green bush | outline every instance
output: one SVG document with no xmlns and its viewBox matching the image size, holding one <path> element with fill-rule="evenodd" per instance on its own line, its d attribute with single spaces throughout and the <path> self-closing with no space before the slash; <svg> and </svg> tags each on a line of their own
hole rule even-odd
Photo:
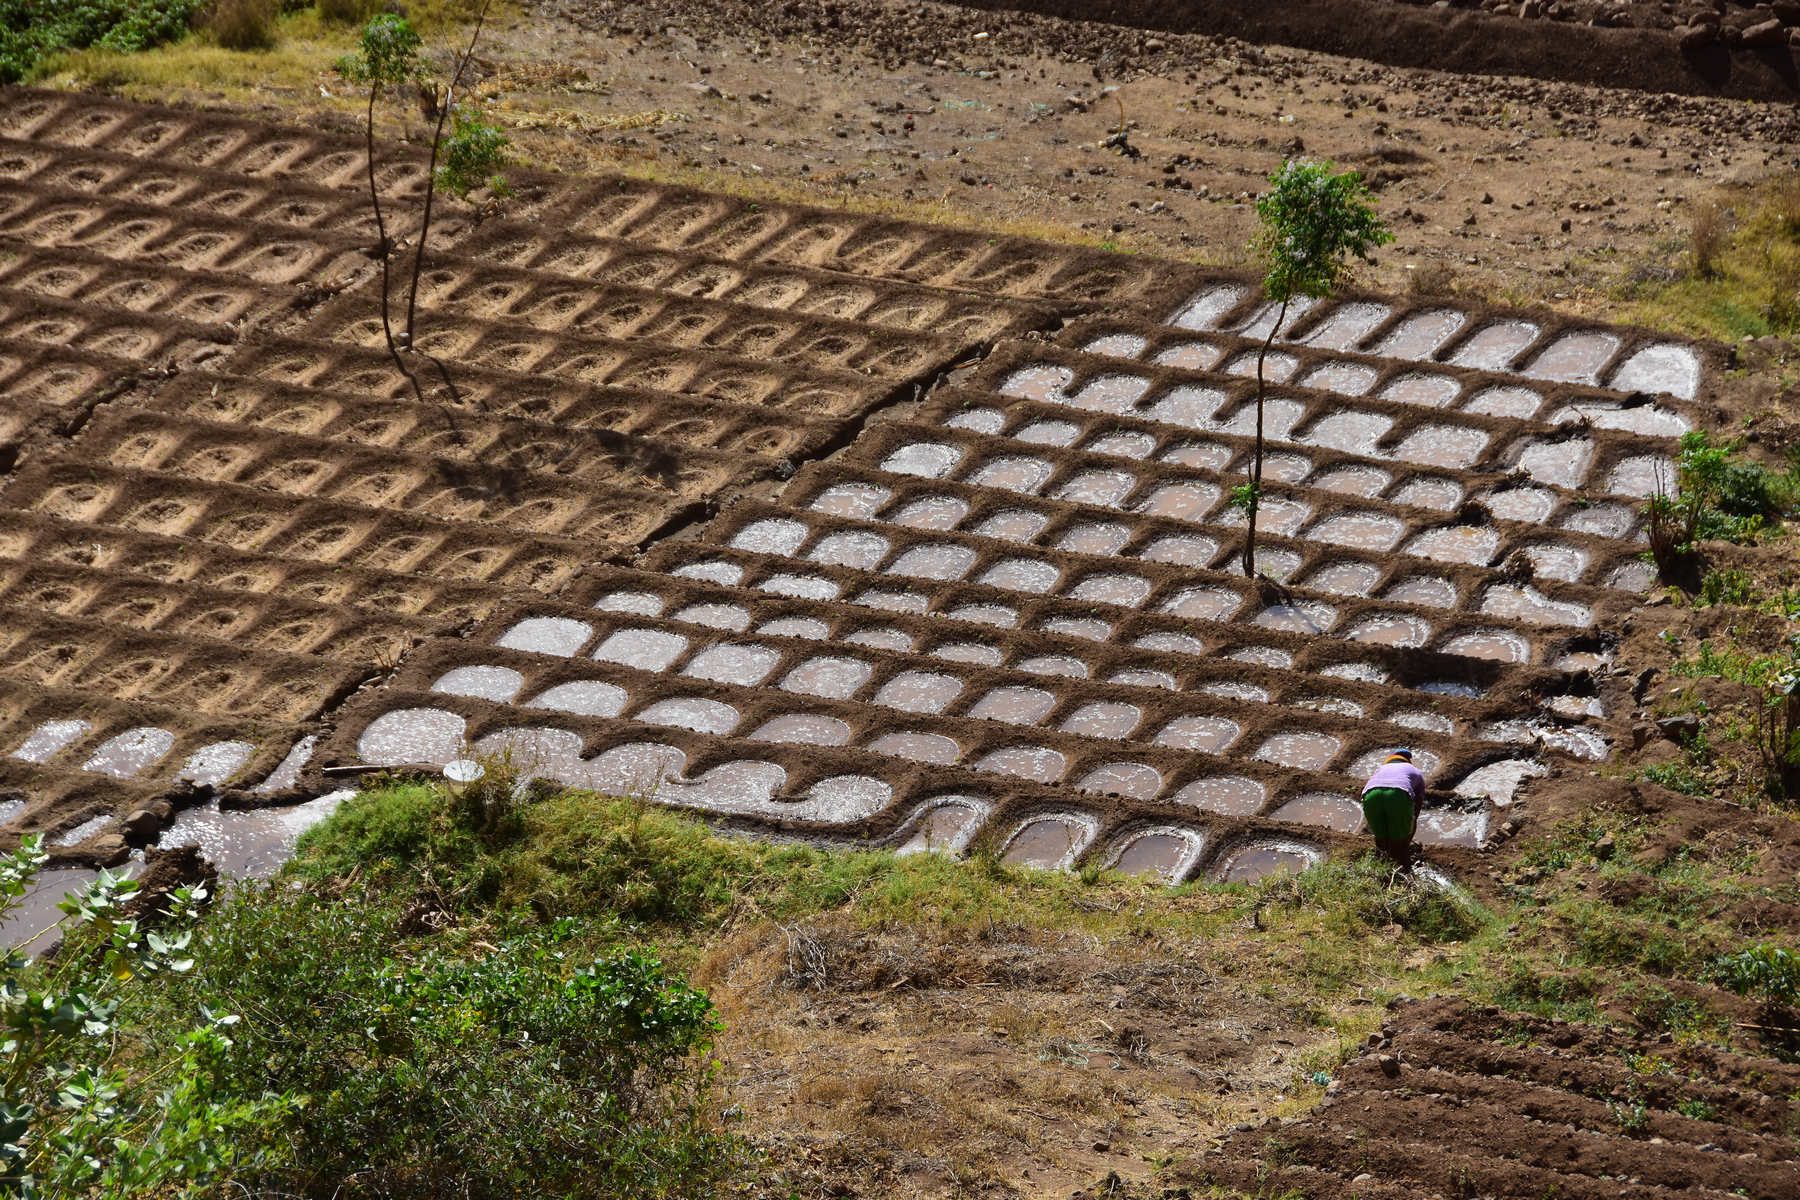
<svg viewBox="0 0 1800 1200">
<path fill-rule="evenodd" d="M 138 884 L 103 871 L 97 882 L 59 905 L 70 918 L 61 952 L 49 963 L 30 963 L 15 950 L 0 958 L 0 1195 L 25 1197 L 184 1195 L 205 1191 L 232 1175 L 263 1171 L 281 1156 L 273 1133 L 296 1108 L 292 1098 L 259 1088 L 239 1091 L 230 1079 L 231 1030 L 239 1018 L 215 1010 L 219 999 L 167 1009 L 158 1003 L 161 988 L 193 969 L 191 926 L 205 891 L 185 888 L 171 896 L 168 918 L 157 931 L 124 914 Z M 12 854 L 0 856 L 0 916 L 12 908 L 45 861 L 41 836 L 32 835 Z M 137 1033 L 153 1027 L 155 1037 L 140 1045 Z"/>
<path fill-rule="evenodd" d="M 540 913 L 606 912 L 629 924 L 689 930 L 707 926 L 752 895 L 772 914 L 832 907 L 891 871 L 895 860 L 887 854 L 830 854 L 805 845 L 777 845 L 717 837 L 695 820 L 639 801 L 584 795 L 553 796 L 522 805 L 502 836 L 478 836 L 476 808 L 421 783 L 373 789 L 347 801 L 329 822 L 306 835 L 294 870 L 319 880 L 358 875 L 408 881 L 425 874 L 471 910 L 493 904 Z M 932 865 L 913 862 L 914 874 L 930 871 Z"/>
<path fill-rule="evenodd" d="M 137 52 L 184 36 L 203 0 L 0 0 L 0 83 L 12 83 L 28 77 L 45 57 L 60 50 L 94 47 L 122 52 Z"/>
<path fill-rule="evenodd" d="M 1715 962 L 1711 974 L 1715 981 L 1741 994 L 1759 994 L 1777 1003 L 1791 1004 L 1800 999 L 1800 955 L 1786 949 L 1760 943 L 1735 953 L 1720 956 Z"/>
<path fill-rule="evenodd" d="M 107 877 L 67 907 L 79 919 L 63 952 L 46 964 L 8 955 L 0 985 L 5 1048 L 0 1061 L 0 1194 L 35 1197 L 259 1194 L 502 1197 L 525 1195 L 672 1197 L 708 1194 L 738 1159 L 734 1143 L 705 1118 L 717 1021 L 707 996 L 666 975 L 655 955 L 631 948 L 576 954 L 611 931 L 560 920 L 515 932 L 504 926 L 409 939 L 402 904 L 373 897 L 327 898 L 283 884 L 243 885 L 197 922 L 195 894 L 178 895 L 170 922 L 151 930 L 122 915 L 135 883 Z M 45 856 L 30 839 L 22 852 L 0 859 L 0 913 L 14 901 Z"/>
<path fill-rule="evenodd" d="M 330 1194 L 340 1184 L 391 1197 L 558 1195 L 676 1196 L 698 1193 L 730 1159 L 728 1145 L 704 1120 L 711 1040 L 718 1026 L 706 996 L 664 976 L 658 959 L 632 950 L 608 954 L 577 966 L 571 950 L 580 929 L 568 920 L 464 945 L 444 936 L 413 945 L 392 932 L 403 920 L 397 907 L 364 901 L 335 902 L 277 885 L 241 890 L 208 921 L 195 967 L 167 997 L 174 1012 L 222 994 L 234 996 L 246 1015 L 222 1070 L 237 1094 L 282 1093 L 307 1098 L 286 1123 L 292 1177 L 264 1176 L 262 1185 Z"/>
<path fill-rule="evenodd" d="M 1751 540 L 1766 526 L 1790 516 L 1800 495 L 1800 462 L 1791 463 L 1785 472 L 1777 473 L 1759 464 L 1739 461 L 1744 439 L 1715 442 L 1710 432 L 1698 430 L 1682 435 L 1672 491 L 1655 493 L 1644 504 L 1651 550 L 1665 581 L 1693 588 L 1699 539 Z"/>
</svg>

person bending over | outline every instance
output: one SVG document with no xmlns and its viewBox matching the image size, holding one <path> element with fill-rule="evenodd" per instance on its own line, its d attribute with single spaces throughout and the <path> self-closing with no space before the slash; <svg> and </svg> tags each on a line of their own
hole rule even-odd
<svg viewBox="0 0 1800 1200">
<path fill-rule="evenodd" d="M 1398 748 L 1391 753 L 1364 785 L 1361 801 L 1366 823 L 1381 853 L 1403 868 L 1411 865 L 1413 854 L 1413 838 L 1426 790 L 1423 775 L 1412 762 L 1412 751 Z"/>
</svg>

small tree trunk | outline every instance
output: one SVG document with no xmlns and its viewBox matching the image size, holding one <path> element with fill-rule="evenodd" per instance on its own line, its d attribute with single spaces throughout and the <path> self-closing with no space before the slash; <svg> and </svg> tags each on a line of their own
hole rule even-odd
<svg viewBox="0 0 1800 1200">
<path fill-rule="evenodd" d="M 1275 320 L 1259 351 L 1257 360 L 1256 425 L 1254 448 L 1250 470 L 1251 502 L 1248 511 L 1247 531 L 1242 560 L 1242 569 L 1247 578 L 1254 576 L 1258 510 L 1260 506 L 1265 437 L 1264 432 L 1265 397 L 1265 362 L 1274 337 L 1284 323 L 1290 300 L 1284 297 Z"/>
<path fill-rule="evenodd" d="M 486 0 L 479 12 L 468 44 L 458 61 L 457 66 L 440 105 L 432 140 L 421 226 L 414 256 L 408 295 L 406 330 L 408 349 L 416 348 L 415 326 L 417 293 L 432 219 L 436 182 L 436 165 L 445 123 L 449 116 L 460 81 L 472 56 L 491 2 Z M 448 384 L 448 374 L 439 363 L 440 371 L 444 373 Z"/>
<path fill-rule="evenodd" d="M 409 286 L 405 328 L 408 349 L 416 348 L 415 328 L 417 295 L 432 217 L 436 183 L 436 168 L 443 128 L 454 94 L 454 80 L 439 104 L 439 112 L 431 144 L 420 232 L 416 243 Z"/>
<path fill-rule="evenodd" d="M 371 83 L 365 125 L 366 133 L 367 175 L 378 236 L 377 251 L 381 267 L 381 316 L 385 342 L 392 361 L 410 384 L 419 402 L 423 403 L 424 399 L 418 380 L 405 364 L 396 345 L 390 314 L 391 281 L 390 246 L 376 180 L 376 157 L 373 115 L 379 84 Z"/>
</svg>

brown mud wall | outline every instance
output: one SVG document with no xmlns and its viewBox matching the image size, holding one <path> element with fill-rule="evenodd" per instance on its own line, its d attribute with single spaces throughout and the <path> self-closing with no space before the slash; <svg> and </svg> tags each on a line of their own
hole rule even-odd
<svg viewBox="0 0 1800 1200">
<path fill-rule="evenodd" d="M 1093 21 L 1185 34 L 1220 36 L 1360 58 L 1397 66 L 1477 74 L 1514 75 L 1608 87 L 1761 100 L 1791 100 L 1800 94 L 1800 75 L 1788 45 L 1734 51 L 1718 44 L 1685 53 L 1672 32 L 1518 20 L 1512 16 L 1407 7 L 1389 0 L 1177 0 L 955 0 L 966 7 L 999 12 L 1029 12 L 1076 21 Z"/>
</svg>

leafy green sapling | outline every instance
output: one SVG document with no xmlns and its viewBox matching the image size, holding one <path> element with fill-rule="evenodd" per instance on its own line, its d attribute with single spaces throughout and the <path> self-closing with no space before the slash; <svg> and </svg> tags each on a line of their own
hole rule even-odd
<svg viewBox="0 0 1800 1200">
<path fill-rule="evenodd" d="M 459 103 L 458 92 L 472 58 L 492 0 L 486 0 L 477 14 L 470 36 L 447 81 L 438 81 L 422 57 L 420 36 L 406 18 L 386 13 L 375 16 L 363 27 L 358 52 L 340 59 L 336 68 L 345 79 L 368 88 L 366 127 L 368 181 L 378 234 L 377 255 L 381 264 L 381 320 L 389 355 L 411 386 L 418 401 L 424 402 L 423 388 L 402 353 L 420 353 L 435 365 L 453 399 L 458 395 L 445 364 L 420 348 L 416 331 L 418 291 L 434 216 L 436 193 L 441 189 L 465 201 L 474 188 L 486 185 L 497 195 L 506 194 L 504 180 L 499 173 L 507 138 Z M 428 114 L 435 114 L 419 228 L 412 257 L 404 329 L 395 331 L 392 315 L 392 245 L 376 179 L 375 104 L 380 96 L 409 84 L 417 86 Z M 451 133 L 446 137 L 444 126 L 454 118 Z"/>
<path fill-rule="evenodd" d="M 335 68 L 344 79 L 368 89 L 365 124 L 367 180 L 377 232 L 376 254 L 381 268 L 381 317 L 385 342 L 391 358 L 422 401 L 423 397 L 418 381 L 400 354 L 390 314 L 392 244 L 389 237 L 377 179 L 378 172 L 375 132 L 375 104 L 384 89 L 394 89 L 419 78 L 425 69 L 420 56 L 421 37 L 405 17 L 384 12 L 370 19 L 361 33 L 357 52 L 340 58 Z"/>
<path fill-rule="evenodd" d="M 1285 323 L 1292 301 L 1300 296 L 1319 300 L 1332 294 L 1351 275 L 1353 257 L 1368 262 L 1375 247 L 1394 241 L 1392 234 L 1373 209 L 1372 199 L 1357 171 L 1334 173 L 1332 163 L 1289 159 L 1271 177 L 1270 186 L 1256 204 L 1259 226 L 1249 246 L 1265 270 L 1264 292 L 1279 309 L 1259 350 L 1257 360 L 1255 443 L 1247 482 L 1232 489 L 1231 504 L 1246 513 L 1247 529 L 1241 564 L 1246 577 L 1255 574 L 1257 518 L 1262 498 L 1262 474 L 1264 461 L 1265 363 L 1272 342 Z"/>
</svg>

